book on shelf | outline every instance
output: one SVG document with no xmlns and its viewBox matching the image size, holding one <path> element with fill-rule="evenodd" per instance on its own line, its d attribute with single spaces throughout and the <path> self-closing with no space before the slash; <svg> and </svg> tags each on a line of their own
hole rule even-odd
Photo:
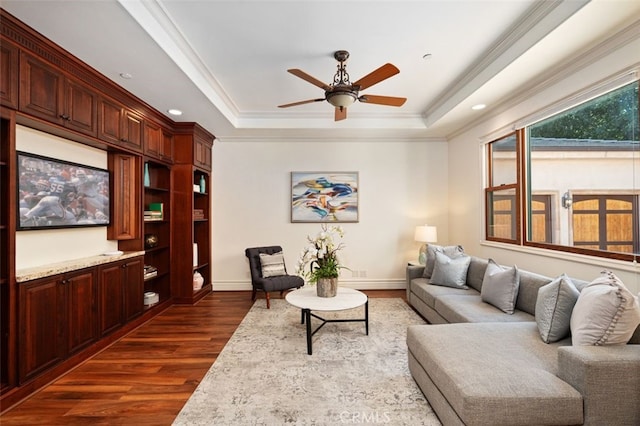
<svg viewBox="0 0 640 426">
<path fill-rule="evenodd" d="M 194 209 L 193 212 L 193 219 L 197 220 L 199 219 L 203 219 L 205 218 L 203 209 Z"/>
<path fill-rule="evenodd" d="M 164 220 L 164 208 L 163 203 L 150 203 L 148 210 L 144 210 L 144 217 L 145 221 L 152 220 Z"/>
<path fill-rule="evenodd" d="M 158 275 L 158 272 L 156 267 L 149 265 L 144 265 L 144 278 L 145 280 L 151 278 L 152 278 Z"/>
</svg>

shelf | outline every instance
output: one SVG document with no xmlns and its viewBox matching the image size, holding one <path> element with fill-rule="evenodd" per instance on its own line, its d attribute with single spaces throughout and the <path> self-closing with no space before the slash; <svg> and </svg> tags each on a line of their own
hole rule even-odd
<svg viewBox="0 0 640 426">
<path fill-rule="evenodd" d="M 164 192 L 168 192 L 170 191 L 169 188 L 159 187 L 154 187 L 148 186 L 150 187 L 144 187 L 144 191 Z"/>
</svg>

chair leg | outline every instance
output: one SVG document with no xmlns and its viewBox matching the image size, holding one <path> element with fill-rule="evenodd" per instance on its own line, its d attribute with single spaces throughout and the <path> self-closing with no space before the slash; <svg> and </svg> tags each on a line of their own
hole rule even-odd
<svg viewBox="0 0 640 426">
<path fill-rule="evenodd" d="M 255 302 L 256 298 L 256 294 L 257 292 L 255 288 L 252 291 L 252 301 Z"/>
<path fill-rule="evenodd" d="M 265 291 L 265 295 L 266 299 L 267 309 L 270 309 L 270 298 L 269 293 Z"/>
</svg>

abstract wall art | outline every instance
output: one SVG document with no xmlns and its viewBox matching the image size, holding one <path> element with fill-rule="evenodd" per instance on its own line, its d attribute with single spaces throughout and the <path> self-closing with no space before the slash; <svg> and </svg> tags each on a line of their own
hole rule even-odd
<svg viewBox="0 0 640 426">
<path fill-rule="evenodd" d="M 359 222 L 359 203 L 358 172 L 291 172 L 291 222 Z"/>
</svg>

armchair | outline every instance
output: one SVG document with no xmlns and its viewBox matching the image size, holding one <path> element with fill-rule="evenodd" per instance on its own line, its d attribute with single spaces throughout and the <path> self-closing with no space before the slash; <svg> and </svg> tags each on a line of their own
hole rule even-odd
<svg viewBox="0 0 640 426">
<path fill-rule="evenodd" d="M 262 289 L 265 293 L 267 308 L 270 309 L 270 299 L 269 292 L 278 291 L 282 295 L 285 290 L 303 287 L 304 281 L 301 277 L 294 275 L 288 275 L 286 269 L 283 258 L 280 264 L 271 264 L 276 268 L 264 273 L 260 255 L 272 255 L 283 252 L 281 246 L 267 246 L 260 247 L 246 248 L 245 254 L 249 261 L 252 285 L 252 301 L 256 300 L 257 291 Z"/>
</svg>

